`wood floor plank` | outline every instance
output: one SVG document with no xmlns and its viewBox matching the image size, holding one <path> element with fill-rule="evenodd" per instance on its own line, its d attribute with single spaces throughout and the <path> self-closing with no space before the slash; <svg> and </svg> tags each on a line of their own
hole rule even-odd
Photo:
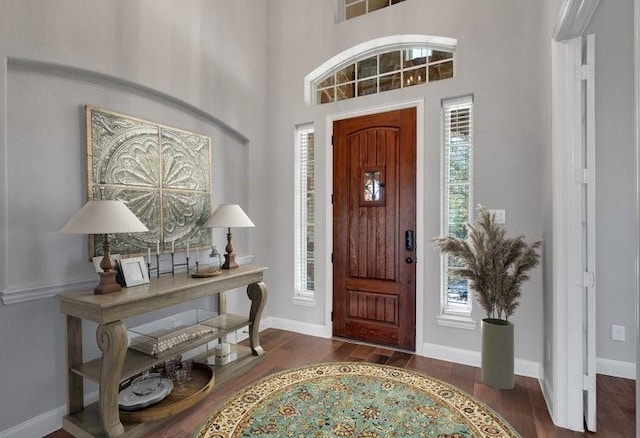
<svg viewBox="0 0 640 438">
<path fill-rule="evenodd" d="M 215 387 L 213 391 L 199 403 L 190 409 L 175 416 L 169 421 L 148 434 L 146 438 L 190 438 L 210 413 L 228 398 L 248 385 L 273 373 L 320 362 L 346 361 L 380 363 L 416 371 L 451 384 L 470 394 L 494 410 L 519 431 L 522 437 L 557 438 L 588 436 L 607 437 L 631 437 L 635 435 L 635 381 L 598 375 L 598 430 L 596 434 L 574 432 L 556 427 L 551 420 L 538 380 L 516 375 L 514 390 L 498 390 L 481 383 L 480 369 L 472 367 L 419 356 L 386 348 L 354 343 L 341 339 L 328 339 L 302 335 L 282 330 L 268 329 L 261 333 L 261 344 L 267 353 L 266 358 L 242 375 L 220 387 Z M 67 438 L 71 436 L 59 429 L 46 438 Z"/>
</svg>

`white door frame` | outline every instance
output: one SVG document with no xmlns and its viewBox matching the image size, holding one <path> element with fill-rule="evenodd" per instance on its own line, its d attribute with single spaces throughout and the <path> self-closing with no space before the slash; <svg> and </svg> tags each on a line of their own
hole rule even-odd
<svg viewBox="0 0 640 438">
<path fill-rule="evenodd" d="M 576 244 L 575 246 L 576 233 L 572 231 L 572 224 L 577 211 L 571 200 L 576 198 L 573 165 L 573 148 L 580 144 L 581 108 L 580 100 L 582 92 L 581 83 L 575 80 L 575 67 L 581 64 L 581 51 L 582 41 L 579 37 L 567 42 L 552 41 L 552 63 L 553 69 L 552 92 L 552 120 L 553 216 L 553 341 L 552 358 L 553 378 L 550 410 L 553 420 L 556 425 L 578 431 L 583 431 L 583 405 L 582 390 L 578 390 L 576 379 L 577 369 L 582 376 L 582 343 L 575 340 L 582 339 L 582 323 L 581 312 L 569 312 L 570 308 L 575 304 L 577 309 L 582 309 L 580 297 L 575 286 L 572 262 L 575 258 Z"/>
<path fill-rule="evenodd" d="M 558 426 L 578 431 L 584 431 L 584 411 L 583 388 L 585 384 L 583 369 L 583 344 L 575 340 L 583 340 L 582 325 L 582 287 L 576 287 L 576 272 L 581 272 L 574 261 L 581 259 L 581 234 L 574 229 L 582 229 L 579 225 L 582 214 L 579 203 L 575 202 L 580 195 L 580 186 L 575 184 L 576 170 L 573 160 L 577 148 L 582 146 L 582 84 L 576 77 L 576 67 L 582 64 L 582 36 L 599 0 L 565 0 L 556 26 L 551 44 L 552 62 L 552 164 L 553 186 L 553 287 L 551 292 L 553 301 L 553 338 L 552 361 L 553 374 L 552 393 L 546 395 L 553 421 Z"/>
<path fill-rule="evenodd" d="M 325 263 L 327 267 L 325 280 L 326 288 L 326 309 L 333 309 L 333 265 L 331 261 L 331 254 L 333 247 L 333 207 L 330 196 L 333 192 L 333 148 L 332 144 L 333 128 L 333 121 L 409 108 L 416 108 L 416 243 L 416 313 L 415 354 L 422 356 L 424 343 L 424 249 L 426 242 L 424 231 L 424 198 L 425 194 L 424 181 L 424 146 L 425 139 L 424 132 L 424 99 L 418 99 L 362 109 L 327 115 L 325 130 L 326 136 L 325 140 L 326 184 L 326 193 L 328 193 L 325 209 L 326 213 L 325 221 L 326 225 L 325 234 L 327 242 L 327 247 Z M 327 310 L 325 318 L 326 336 L 332 338 L 332 331 L 331 310 Z"/>
</svg>

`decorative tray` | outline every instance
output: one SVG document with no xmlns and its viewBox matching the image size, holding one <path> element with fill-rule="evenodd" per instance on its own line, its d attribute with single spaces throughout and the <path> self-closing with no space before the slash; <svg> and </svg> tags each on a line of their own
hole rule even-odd
<svg viewBox="0 0 640 438">
<path fill-rule="evenodd" d="M 212 368 L 206 365 L 198 363 L 194 363 L 192 367 L 192 380 L 187 382 L 185 389 L 181 390 L 176 384 L 168 395 L 160 401 L 146 408 L 134 411 L 128 411 L 120 409 L 119 415 L 121 420 L 127 422 L 145 422 L 155 420 L 178 413 L 189 408 L 198 402 L 208 394 L 213 388 L 215 380 Z"/>
<path fill-rule="evenodd" d="M 221 275 L 223 271 L 217 270 L 213 268 L 207 268 L 205 269 L 198 270 L 191 274 L 192 278 L 206 278 Z"/>
</svg>

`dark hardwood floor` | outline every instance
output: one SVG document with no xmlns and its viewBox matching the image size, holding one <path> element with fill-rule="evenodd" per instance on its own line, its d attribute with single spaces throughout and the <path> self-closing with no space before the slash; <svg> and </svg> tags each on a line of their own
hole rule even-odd
<svg viewBox="0 0 640 438">
<path fill-rule="evenodd" d="M 635 381 L 599 375 L 597 380 L 598 400 L 598 433 L 578 433 L 555 427 L 550 418 L 538 381 L 531 378 L 516 376 L 515 388 L 511 390 L 496 390 L 481 383 L 479 368 L 426 358 L 389 349 L 352 343 L 342 340 L 318 338 L 275 329 L 267 329 L 261 333 L 261 344 L 267 352 L 266 358 L 237 379 L 219 388 L 215 388 L 203 401 L 154 430 L 146 437 L 161 438 L 181 438 L 192 437 L 193 433 L 207 417 L 208 413 L 228 397 L 255 380 L 275 372 L 314 363 L 336 361 L 362 361 L 390 365 L 417 371 L 452 384 L 472 395 L 498 412 L 524 437 L 558 437 L 599 436 L 611 438 L 635 436 Z M 66 438 L 70 435 L 60 430 L 47 436 L 51 438 Z"/>
</svg>

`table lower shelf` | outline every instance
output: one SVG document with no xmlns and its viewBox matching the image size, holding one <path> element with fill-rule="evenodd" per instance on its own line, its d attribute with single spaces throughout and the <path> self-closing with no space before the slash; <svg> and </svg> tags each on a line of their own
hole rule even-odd
<svg viewBox="0 0 640 438">
<path fill-rule="evenodd" d="M 140 421 L 136 421 L 131 418 L 136 416 L 131 412 L 121 413 L 121 420 L 125 428 L 125 437 L 131 438 L 140 436 L 148 432 L 167 420 L 173 415 L 192 406 L 206 396 L 211 389 L 188 405 L 182 403 L 187 396 L 176 396 L 172 402 L 169 395 L 166 403 L 152 406 L 146 409 L 137 412 L 137 417 Z M 63 429 L 76 437 L 91 438 L 101 438 L 105 436 L 101 426 L 97 402 L 85 407 L 83 411 L 63 417 Z M 212 366 L 214 377 L 213 390 L 223 385 L 252 366 L 265 356 L 254 356 L 249 347 L 237 345 L 238 356 L 236 360 L 228 364 L 220 366 Z M 207 354 L 196 356 L 195 361 L 206 361 Z M 197 392 L 198 388 L 193 388 L 192 393 Z M 162 415 L 158 416 L 158 406 Z M 151 414 L 145 415 L 146 410 Z M 207 365 L 199 365 L 205 367 Z"/>
<path fill-rule="evenodd" d="M 158 357 L 148 355 L 130 348 L 127 351 L 120 379 L 124 380 L 136 375 L 169 358 L 182 354 L 195 348 L 233 333 L 251 324 L 251 322 L 247 317 L 231 314 L 225 314 L 203 324 L 218 328 L 218 330 L 214 333 L 193 339 L 182 343 Z M 96 382 L 100 382 L 100 375 L 102 359 L 97 358 L 72 368 L 73 372 L 83 377 L 87 378 Z"/>
</svg>

